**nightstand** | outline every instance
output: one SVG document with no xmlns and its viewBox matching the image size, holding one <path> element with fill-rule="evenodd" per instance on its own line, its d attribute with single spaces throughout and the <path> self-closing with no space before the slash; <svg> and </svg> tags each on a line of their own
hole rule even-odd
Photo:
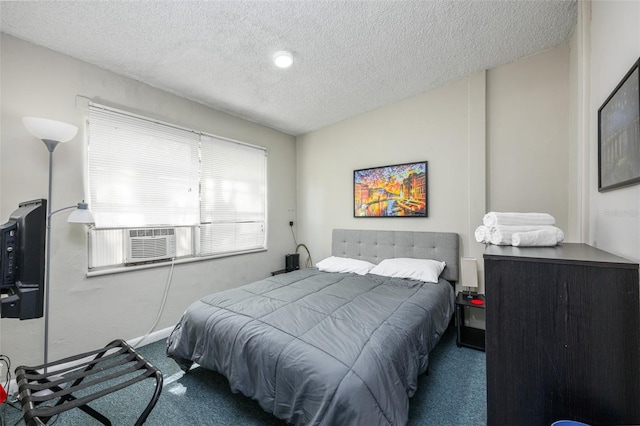
<svg viewBox="0 0 640 426">
<path fill-rule="evenodd" d="M 456 327 L 457 333 L 457 338 L 456 342 L 458 347 L 464 346 L 484 351 L 485 349 L 485 330 L 471 327 L 465 325 L 465 320 L 464 315 L 465 307 L 472 309 L 485 309 L 485 304 L 480 304 L 480 305 L 472 303 L 472 300 L 480 300 L 484 302 L 484 295 L 474 295 L 473 299 L 469 299 L 466 293 L 460 292 L 457 296 L 455 302 Z"/>
</svg>

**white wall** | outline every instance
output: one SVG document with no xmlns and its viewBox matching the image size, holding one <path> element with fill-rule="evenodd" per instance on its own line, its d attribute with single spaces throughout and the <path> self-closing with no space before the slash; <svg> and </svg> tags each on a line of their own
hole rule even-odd
<svg viewBox="0 0 640 426">
<path fill-rule="evenodd" d="M 368 113 L 297 138 L 298 184 L 298 214 L 301 219 L 300 240 L 308 245 L 316 262 L 330 255 L 331 230 L 335 228 L 376 229 L 461 232 L 468 237 L 468 193 L 469 169 L 467 124 L 469 119 L 467 103 L 469 93 L 467 79 L 448 86 Z M 428 218 L 353 218 L 353 171 L 357 169 L 416 161 L 428 160 Z M 468 248 L 468 238 L 463 241 Z"/>
<path fill-rule="evenodd" d="M 640 261 L 640 185 L 633 186 L 602 193 L 597 192 L 598 181 L 597 146 L 598 146 L 597 111 L 631 67 L 640 58 L 640 2 L 634 1 L 591 1 L 590 49 L 588 50 L 590 69 L 584 72 L 590 73 L 590 105 L 589 112 L 590 121 L 584 124 L 587 129 L 590 159 L 588 172 L 589 198 L 589 218 L 588 227 L 589 242 L 602 249 L 635 261 Z"/>
<path fill-rule="evenodd" d="M 489 209 L 508 211 L 545 211 L 554 215 L 570 241 L 577 238 L 569 226 L 569 212 L 575 211 L 576 199 L 568 197 L 570 186 L 577 182 L 567 166 L 572 146 L 568 134 L 572 122 L 569 112 L 569 47 L 564 45 L 518 61 L 478 74 L 424 94 L 376 110 L 297 138 L 298 184 L 298 212 L 301 219 L 300 239 L 308 244 L 316 262 L 329 255 L 331 228 L 344 228 L 439 231 L 457 232 L 461 235 L 462 254 L 478 257 L 481 278 L 483 246 L 475 242 L 473 232 L 482 222 L 482 215 Z M 429 218 L 353 218 L 352 172 L 356 169 L 418 160 L 429 160 Z"/>
<path fill-rule="evenodd" d="M 1 34 L 1 93 L 0 220 L 4 222 L 21 201 L 47 197 L 48 173 L 48 152 L 43 144 L 28 133 L 20 121 L 23 116 L 38 116 L 67 122 L 80 127 L 80 134 L 71 141 L 58 147 L 54 154 L 53 209 L 71 205 L 86 197 L 83 177 L 86 154 L 84 130 L 87 110 L 76 106 L 76 95 L 97 99 L 102 103 L 194 129 L 263 146 L 268 149 L 269 187 L 269 251 L 187 264 L 176 265 L 166 308 L 158 327 L 162 329 L 174 325 L 188 304 L 205 294 L 257 280 L 284 266 L 284 254 L 291 252 L 294 246 L 288 222 L 295 219 L 295 140 L 292 136 L 231 116 L 27 42 Z M 50 360 L 100 347 L 116 338 L 131 339 L 144 335 L 155 320 L 169 272 L 168 267 L 89 278 L 85 276 L 87 267 L 86 234 L 83 226 L 67 224 L 65 212 L 53 217 L 50 304 Z M 15 365 L 41 363 L 43 350 L 43 319 L 26 320 L 2 319 L 0 329 L 0 352 L 9 355 Z"/>
<path fill-rule="evenodd" d="M 556 218 L 556 225 L 565 232 L 566 241 L 576 241 L 576 236 L 570 234 L 569 219 L 569 189 L 576 186 L 575 175 L 569 173 L 569 150 L 574 147 L 569 141 L 569 46 L 565 45 L 488 71 L 487 91 L 488 143 L 487 177 L 489 189 L 487 203 L 487 211 L 513 211 L 548 212 Z"/>
</svg>

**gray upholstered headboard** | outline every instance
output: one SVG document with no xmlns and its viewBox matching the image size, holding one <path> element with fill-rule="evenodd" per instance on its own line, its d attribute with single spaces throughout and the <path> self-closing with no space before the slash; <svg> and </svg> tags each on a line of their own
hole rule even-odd
<svg viewBox="0 0 640 426">
<path fill-rule="evenodd" d="M 368 230 L 356 230 L 334 229 L 332 235 L 332 256 L 345 257 L 364 260 L 377 264 L 383 259 L 400 257 L 432 259 L 446 262 L 446 267 L 440 276 L 449 281 L 458 281 L 459 273 L 459 247 L 458 234 L 445 232 L 382 231 Z"/>
</svg>

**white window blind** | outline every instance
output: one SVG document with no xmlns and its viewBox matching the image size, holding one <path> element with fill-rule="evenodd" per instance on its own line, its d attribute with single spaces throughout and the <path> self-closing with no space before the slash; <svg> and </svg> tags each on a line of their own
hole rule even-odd
<svg viewBox="0 0 640 426">
<path fill-rule="evenodd" d="M 227 255 L 266 248 L 267 193 L 267 157 L 265 148 L 200 133 L 93 103 L 89 107 L 88 142 L 89 201 L 96 223 L 89 236 L 89 269 L 94 270 L 124 266 L 128 258 L 126 252 L 128 230 L 135 228 L 172 228 L 177 236 L 175 257 L 183 259 Z"/>
<path fill-rule="evenodd" d="M 201 139 L 201 208 L 200 251 L 201 255 L 210 255 L 219 253 L 243 251 L 264 248 L 266 235 L 265 229 L 266 217 L 266 154 L 265 149 L 215 137 L 203 135 Z"/>
<path fill-rule="evenodd" d="M 199 223 L 199 134 L 96 105 L 91 105 L 89 109 L 89 185 L 90 205 L 95 218 L 96 228 L 113 228 L 179 225 L 195 225 Z"/>
</svg>

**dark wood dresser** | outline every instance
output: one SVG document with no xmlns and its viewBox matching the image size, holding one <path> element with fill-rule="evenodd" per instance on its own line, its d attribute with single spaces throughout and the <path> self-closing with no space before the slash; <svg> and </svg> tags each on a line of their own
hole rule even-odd
<svg viewBox="0 0 640 426">
<path fill-rule="evenodd" d="M 557 247 L 527 248 L 488 245 L 484 253 L 486 310 L 486 345 L 488 426 L 547 426 L 560 419 L 577 420 L 593 425 L 640 425 L 640 316 L 638 264 L 584 244 L 566 243 Z"/>
</svg>

